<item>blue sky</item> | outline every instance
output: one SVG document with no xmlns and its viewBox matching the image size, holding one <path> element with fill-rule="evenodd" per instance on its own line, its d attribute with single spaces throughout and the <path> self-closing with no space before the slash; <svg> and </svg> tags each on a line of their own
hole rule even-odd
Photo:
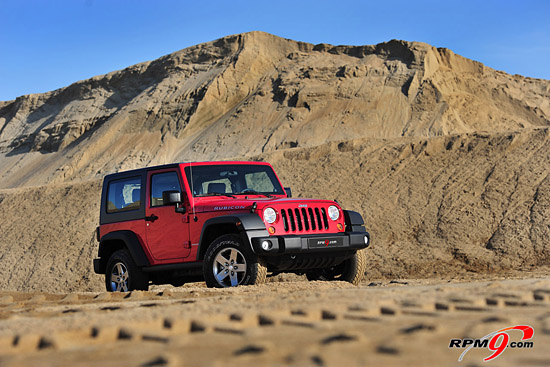
<svg viewBox="0 0 550 367">
<path fill-rule="evenodd" d="M 480 61 L 493 68 L 532 77 L 550 79 L 550 1 L 495 1 L 491 0 L 387 1 L 297 1 L 250 1 L 228 0 L 224 1 L 114 0 L 0 0 L 0 100 L 9 100 L 24 94 L 44 92 L 66 86 L 76 81 L 123 68 L 141 62 L 155 59 L 161 56 L 198 43 L 210 41 L 231 34 L 260 30 L 283 37 L 307 42 L 357 45 L 374 44 L 394 39 L 425 42 L 438 47 L 446 47 L 463 56 Z"/>
</svg>

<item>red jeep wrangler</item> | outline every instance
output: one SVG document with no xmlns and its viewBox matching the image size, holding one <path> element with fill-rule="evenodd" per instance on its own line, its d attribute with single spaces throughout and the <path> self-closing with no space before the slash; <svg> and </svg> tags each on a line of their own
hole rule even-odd
<svg viewBox="0 0 550 367">
<path fill-rule="evenodd" d="M 369 245 L 370 238 L 364 227 L 362 216 L 356 212 L 343 210 L 336 202 L 324 200 L 292 199 L 289 188 L 283 188 L 270 164 L 259 162 L 205 162 L 172 164 L 111 174 L 104 178 L 101 201 L 100 224 L 96 231 L 99 244 L 98 258 L 94 260 L 94 272 L 104 274 L 107 291 L 147 290 L 150 283 L 182 285 L 186 282 L 205 280 L 208 287 L 224 287 L 264 283 L 268 272 L 273 275 L 285 272 L 305 274 L 309 280 L 344 280 L 356 284 L 363 278 L 366 265 L 364 249 Z"/>
</svg>

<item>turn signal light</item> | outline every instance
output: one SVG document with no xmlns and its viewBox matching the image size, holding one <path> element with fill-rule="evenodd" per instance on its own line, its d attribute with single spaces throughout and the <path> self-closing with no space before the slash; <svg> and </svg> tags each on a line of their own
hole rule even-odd
<svg viewBox="0 0 550 367">
<path fill-rule="evenodd" d="M 343 227 L 342 224 L 338 223 L 337 226 L 337 227 L 339 231 L 343 231 Z"/>
<path fill-rule="evenodd" d="M 275 232 L 275 228 L 272 226 L 268 228 L 268 232 L 271 234 L 274 234 Z"/>
</svg>

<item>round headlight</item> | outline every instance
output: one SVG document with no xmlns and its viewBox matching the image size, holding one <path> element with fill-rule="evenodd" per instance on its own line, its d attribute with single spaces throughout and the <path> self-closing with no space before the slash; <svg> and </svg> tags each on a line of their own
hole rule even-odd
<svg viewBox="0 0 550 367">
<path fill-rule="evenodd" d="M 264 221 L 271 224 L 275 222 L 277 216 L 275 210 L 272 208 L 266 208 L 263 213 L 264 219 Z"/>
<path fill-rule="evenodd" d="M 328 214 L 331 220 L 335 221 L 339 219 L 340 213 L 339 209 L 335 206 L 332 205 L 328 207 Z"/>
</svg>

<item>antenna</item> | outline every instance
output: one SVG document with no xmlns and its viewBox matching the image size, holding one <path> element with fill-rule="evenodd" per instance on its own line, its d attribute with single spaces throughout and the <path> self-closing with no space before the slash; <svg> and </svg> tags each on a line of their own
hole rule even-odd
<svg viewBox="0 0 550 367">
<path fill-rule="evenodd" d="M 195 222 L 199 219 L 196 216 L 195 212 L 194 197 L 194 184 L 193 175 L 192 162 L 190 162 L 189 167 L 190 167 L 191 185 L 191 203 L 193 211 L 193 219 Z"/>
<path fill-rule="evenodd" d="M 191 176 L 191 203 L 193 210 L 193 219 L 195 222 L 199 219 L 196 216 L 195 210 L 194 199 L 194 183 L 192 173 L 192 162 L 189 163 L 189 164 Z M 185 109 L 181 109 L 179 117 L 176 118 L 176 128 L 177 128 L 180 121 L 183 118 Z M 209 69 L 210 71 L 210 65 L 209 67 L 208 71 Z"/>
</svg>

